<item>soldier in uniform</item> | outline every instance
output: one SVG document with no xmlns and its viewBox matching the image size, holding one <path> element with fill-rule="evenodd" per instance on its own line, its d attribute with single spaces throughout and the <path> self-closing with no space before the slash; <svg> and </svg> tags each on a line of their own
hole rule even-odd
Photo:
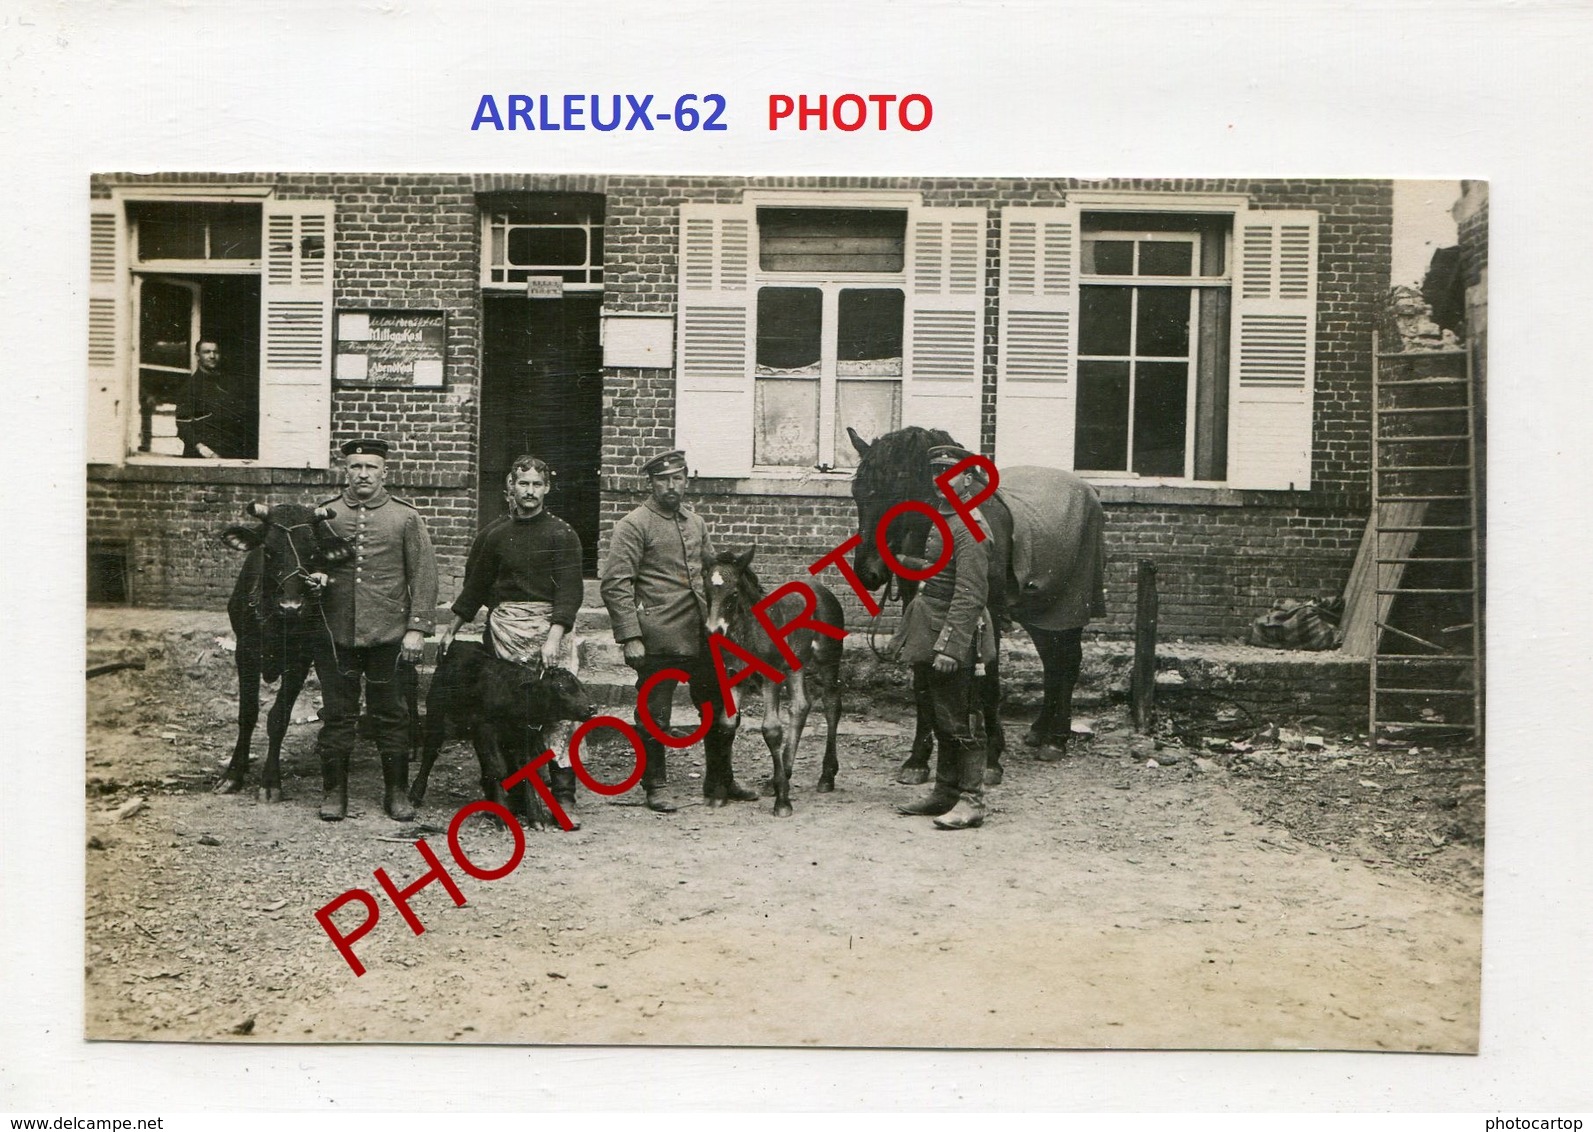
<svg viewBox="0 0 1593 1132">
<path fill-rule="evenodd" d="M 908 607 L 892 644 L 900 660 L 914 666 L 915 681 L 926 680 L 932 699 L 937 762 L 933 787 L 922 799 L 896 807 L 903 814 L 932 816 L 938 829 L 962 829 L 980 826 L 984 819 L 983 789 L 986 751 L 971 687 L 976 667 L 996 657 L 994 629 L 987 611 L 988 565 L 986 542 L 977 541 L 943 496 L 938 507 L 952 535 L 952 552 L 944 569 L 922 584 Z M 971 454 L 955 445 L 932 447 L 929 457 L 932 473 L 938 476 Z M 924 563 L 903 559 L 903 564 L 918 569 L 938 561 L 944 550 L 939 526 L 933 526 L 926 542 Z M 971 498 L 979 487 L 976 469 L 967 469 L 950 482 L 960 498 Z M 971 514 L 989 539 L 989 527 L 976 507 Z"/>
<path fill-rule="evenodd" d="M 355 740 L 363 677 L 365 698 L 383 768 L 385 810 L 394 820 L 409 821 L 416 813 L 407 800 L 408 728 L 396 674 L 400 658 L 413 664 L 421 660 L 423 640 L 434 628 L 438 589 L 435 557 L 425 522 L 412 504 L 388 493 L 384 485 L 389 444 L 382 439 L 356 439 L 342 445 L 348 481 L 342 494 L 322 502 L 336 511 L 330 528 L 354 547 L 356 554 L 319 578 L 323 587 L 321 606 L 329 628 L 315 662 L 323 693 L 322 726 L 317 745 L 322 768 L 324 793 L 319 816 L 334 822 L 346 817 L 348 764 Z"/>
<path fill-rule="evenodd" d="M 253 457 L 252 427 L 235 378 L 222 371 L 220 346 L 214 338 L 201 338 L 196 347 L 196 364 L 176 403 L 176 431 L 184 446 L 183 457 L 208 459 Z"/>
<path fill-rule="evenodd" d="M 711 807 L 730 801 L 756 801 L 757 792 L 734 781 L 732 770 L 734 727 L 726 723 L 724 704 L 706 639 L 707 581 L 715 556 L 704 520 L 681 501 L 689 481 L 685 453 L 676 449 L 655 456 L 642 466 L 649 485 L 649 498 L 615 524 L 602 574 L 601 592 L 626 662 L 638 672 L 638 691 L 650 676 L 667 667 L 688 672 L 692 702 L 710 704 L 715 717 L 705 742 L 704 796 Z M 668 791 L 664 746 L 641 726 L 640 703 L 636 718 L 643 740 L 645 762 L 642 783 L 650 810 L 673 813 L 678 807 Z M 673 684 L 666 681 L 655 687 L 648 700 L 648 710 L 660 728 L 669 728 Z"/>
</svg>

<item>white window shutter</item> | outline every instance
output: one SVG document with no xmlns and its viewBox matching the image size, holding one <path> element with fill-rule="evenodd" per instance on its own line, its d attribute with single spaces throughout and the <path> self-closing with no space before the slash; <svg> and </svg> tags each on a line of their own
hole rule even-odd
<svg viewBox="0 0 1593 1132">
<path fill-rule="evenodd" d="M 913 208 L 908 215 L 907 250 L 908 296 L 905 335 L 905 371 L 903 391 L 903 424 L 943 429 L 971 451 L 980 449 L 980 397 L 982 388 L 986 211 L 968 208 Z"/>
<path fill-rule="evenodd" d="M 119 204 L 109 201 L 94 201 L 90 212 L 90 244 L 86 458 L 89 463 L 121 463 L 127 449 L 128 408 L 133 396 L 128 364 L 126 304 L 127 270 L 125 229 Z"/>
<path fill-rule="evenodd" d="M 1001 212 L 1001 264 L 995 458 L 998 466 L 1039 465 L 1072 470 L 1074 461 L 1079 242 L 1079 210 L 1073 206 L 1008 208 Z"/>
<path fill-rule="evenodd" d="M 1234 257 L 1234 308 L 1228 430 L 1228 484 L 1235 488 L 1301 490 L 1310 487 L 1317 305 L 1318 214 L 1310 211 L 1240 211 L 1235 218 Z"/>
<path fill-rule="evenodd" d="M 328 467 L 330 450 L 331 370 L 330 364 L 334 250 L 333 237 L 334 204 L 323 201 L 267 201 L 263 207 L 260 400 L 260 462 L 275 467 Z"/>
<path fill-rule="evenodd" d="M 752 264 L 755 212 L 749 205 L 682 204 L 681 209 L 676 351 L 675 444 L 685 451 L 691 471 L 705 476 L 742 477 L 751 473 L 753 454 L 753 383 Z"/>
</svg>

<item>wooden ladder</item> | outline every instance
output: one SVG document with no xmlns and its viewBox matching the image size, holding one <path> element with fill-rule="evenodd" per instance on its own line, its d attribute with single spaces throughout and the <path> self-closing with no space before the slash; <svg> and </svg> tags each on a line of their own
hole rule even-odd
<svg viewBox="0 0 1593 1132">
<path fill-rule="evenodd" d="M 1372 506 L 1369 531 L 1375 590 L 1375 641 L 1370 651 L 1369 742 L 1450 736 L 1478 742 L 1483 727 L 1483 630 L 1479 576 L 1475 398 L 1469 349 L 1384 353 L 1373 332 Z"/>
</svg>

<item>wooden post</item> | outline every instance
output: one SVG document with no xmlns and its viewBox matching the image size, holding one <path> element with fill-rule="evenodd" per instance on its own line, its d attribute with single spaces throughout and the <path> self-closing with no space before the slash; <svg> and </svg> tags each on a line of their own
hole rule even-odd
<svg viewBox="0 0 1593 1132">
<path fill-rule="evenodd" d="M 1153 718 L 1155 690 L 1158 597 L 1156 585 L 1156 564 L 1149 560 L 1140 560 L 1138 567 L 1134 665 L 1131 686 L 1131 703 L 1136 731 L 1143 734 L 1150 731 Z"/>
</svg>

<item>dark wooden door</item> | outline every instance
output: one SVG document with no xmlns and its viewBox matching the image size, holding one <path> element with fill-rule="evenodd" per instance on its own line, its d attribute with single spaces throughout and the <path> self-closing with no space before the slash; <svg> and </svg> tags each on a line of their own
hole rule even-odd
<svg viewBox="0 0 1593 1132">
<path fill-rule="evenodd" d="M 546 502 L 548 509 L 571 524 L 583 542 L 585 575 L 596 575 L 600 480 L 602 397 L 601 347 L 599 342 L 601 294 L 571 293 L 560 299 L 529 299 L 522 295 L 484 295 L 484 347 L 482 379 L 479 520 L 483 526 L 506 513 L 505 474 L 518 456 L 529 453 L 545 460 L 555 472 L 555 485 Z"/>
</svg>

